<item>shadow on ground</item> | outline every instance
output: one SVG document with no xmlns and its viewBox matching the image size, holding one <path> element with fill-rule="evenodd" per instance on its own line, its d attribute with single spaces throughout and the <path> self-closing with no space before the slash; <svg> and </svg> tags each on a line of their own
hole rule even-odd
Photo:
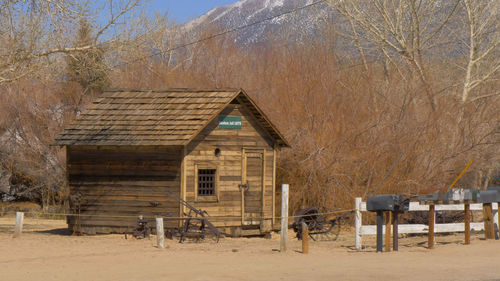
<svg viewBox="0 0 500 281">
<path fill-rule="evenodd" d="M 67 228 L 63 228 L 47 229 L 42 230 L 30 229 L 30 227 L 25 227 L 23 230 L 23 234 L 35 233 L 40 234 L 54 235 L 63 236 L 70 236 L 74 233 Z M 14 234 L 14 227 L 12 226 L 6 226 L 0 225 L 0 233 L 5 234 Z"/>
<path fill-rule="evenodd" d="M 55 235 L 64 236 L 71 236 L 73 233 L 70 229 L 66 228 L 58 228 L 56 229 L 44 230 L 34 231 L 32 232 L 43 234 Z"/>
</svg>

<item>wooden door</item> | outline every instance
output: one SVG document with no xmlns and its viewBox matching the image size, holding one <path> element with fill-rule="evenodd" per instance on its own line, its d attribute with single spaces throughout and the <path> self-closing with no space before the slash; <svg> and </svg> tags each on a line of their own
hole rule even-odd
<svg viewBox="0 0 500 281">
<path fill-rule="evenodd" d="M 263 214 L 263 205 L 264 183 L 264 155 L 263 151 L 258 151 L 244 150 L 244 166 L 243 181 L 244 187 L 242 196 L 243 202 L 243 225 L 260 225 Z"/>
</svg>

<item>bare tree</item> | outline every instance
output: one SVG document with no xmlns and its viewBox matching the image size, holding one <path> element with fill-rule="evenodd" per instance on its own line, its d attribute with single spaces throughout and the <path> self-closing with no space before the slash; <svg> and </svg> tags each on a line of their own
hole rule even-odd
<svg viewBox="0 0 500 281">
<path fill-rule="evenodd" d="M 455 14 L 460 0 L 447 1 L 425 0 L 403 0 L 399 1 L 385 0 L 364 1 L 360 0 L 347 0 L 343 1 L 328 1 L 326 2 L 349 21 L 357 38 L 356 28 L 360 29 L 364 38 L 380 49 L 380 52 L 398 71 L 404 80 L 409 77 L 401 68 L 401 62 L 406 62 L 413 70 L 411 74 L 416 73 L 423 85 L 428 99 L 434 110 L 436 106 L 432 87 L 429 81 L 429 75 L 424 58 L 425 54 L 442 42 L 445 28 Z"/>
<path fill-rule="evenodd" d="M 45 207 L 49 204 L 60 203 L 66 195 L 64 171 L 64 150 L 50 146 L 55 136 L 67 122 L 74 118 L 75 113 L 87 104 L 90 97 L 86 97 L 84 88 L 95 86 L 98 81 L 103 82 L 107 79 L 106 74 L 99 71 L 106 68 L 106 63 L 113 64 L 112 55 L 129 41 L 124 40 L 131 34 L 119 27 L 133 16 L 133 11 L 139 4 L 139 0 L 99 1 L 51 0 L 19 0 L 17 1 L 0 1 L 0 166 L 8 170 L 16 180 L 17 195 L 26 194 L 34 195 Z M 80 36 L 76 34 L 80 26 Z M 87 29 L 82 23 L 88 23 Z M 68 68 L 74 70 L 70 74 Z M 91 30 L 90 25 L 96 28 Z M 110 55 L 105 57 L 105 52 Z"/>
<path fill-rule="evenodd" d="M 102 15 L 102 11 L 98 14 L 90 16 L 88 12 L 95 3 L 66 0 L 43 0 L 25 1 L 1 1 L 0 10 L 0 85 L 18 80 L 28 76 L 35 77 L 42 72 L 53 73 L 50 69 L 58 55 L 71 53 L 94 49 L 99 45 L 110 47 L 114 43 L 118 41 L 116 37 L 105 33 L 112 27 L 127 13 L 139 5 L 139 0 L 128 0 L 118 1 L 108 0 L 106 7 L 109 15 L 101 27 L 87 44 L 78 46 L 71 46 L 70 36 L 82 17 L 93 18 L 96 22 L 98 16 Z"/>
<path fill-rule="evenodd" d="M 462 102 L 472 101 L 500 94 L 499 89 L 492 89 L 485 91 L 478 91 L 478 86 L 483 85 L 498 78 L 500 67 L 500 1 L 476 0 L 463 0 L 466 16 L 466 37 L 464 41 L 465 48 L 467 51 L 464 69 L 464 74 L 462 94 L 461 98 Z M 471 96 L 472 92 L 476 94 Z"/>
</svg>

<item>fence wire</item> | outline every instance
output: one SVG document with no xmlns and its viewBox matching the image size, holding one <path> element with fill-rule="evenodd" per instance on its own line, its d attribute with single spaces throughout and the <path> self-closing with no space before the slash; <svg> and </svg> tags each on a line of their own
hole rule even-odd
<svg viewBox="0 0 500 281">
<path fill-rule="evenodd" d="M 28 211 L 22 213 L 29 214 L 33 216 L 45 216 L 52 217 L 56 216 L 65 217 L 84 217 L 109 218 L 132 218 L 137 219 L 140 215 L 111 215 L 89 214 L 60 213 L 46 212 L 36 212 Z M 277 216 L 273 217 L 269 216 L 259 217 L 246 217 L 243 219 L 260 220 L 281 220 L 281 218 L 286 218 L 291 219 L 303 217 L 309 217 L 312 215 L 335 215 L 347 213 L 356 211 L 358 209 L 345 209 L 343 210 L 337 210 L 333 211 L 310 214 L 300 215 L 293 215 L 285 217 Z M 203 218 L 201 217 L 175 216 L 159 215 L 149 216 L 141 215 L 145 219 L 165 218 L 163 219 L 168 220 L 186 220 L 196 218 Z M 213 216 L 207 215 L 203 217 L 210 221 L 221 221 L 228 220 L 226 221 L 235 220 L 241 220 L 243 216 Z"/>
</svg>

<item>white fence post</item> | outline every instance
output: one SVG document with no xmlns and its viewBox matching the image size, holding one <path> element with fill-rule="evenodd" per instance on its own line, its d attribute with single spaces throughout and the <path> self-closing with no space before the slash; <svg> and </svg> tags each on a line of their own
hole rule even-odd
<svg viewBox="0 0 500 281">
<path fill-rule="evenodd" d="M 500 229 L 500 225 L 498 225 L 498 214 L 499 216 L 498 208 L 499 210 L 498 205 L 500 205 L 500 204 L 496 203 L 492 203 L 493 215 L 493 223 L 495 227 L 496 225 L 495 231 L 495 235 L 499 234 L 498 235 L 496 238 L 500 238 L 500 232 L 498 232 Z"/>
<path fill-rule="evenodd" d="M 355 213 L 355 247 L 357 250 L 361 250 L 362 246 L 362 238 L 361 229 L 362 221 L 361 206 L 362 198 L 358 197 L 356 198 L 355 199 L 355 207 L 354 205 Z"/>
<path fill-rule="evenodd" d="M 159 217 L 157 218 L 156 219 L 156 227 L 157 243 L 157 247 L 161 249 L 165 248 L 164 243 L 164 237 L 165 237 L 164 233 L 163 218 Z"/>
<path fill-rule="evenodd" d="M 283 184 L 282 187 L 282 196 L 281 217 L 281 233 L 280 248 L 280 252 L 285 252 L 287 249 L 287 243 L 288 221 L 288 203 L 289 185 L 287 184 Z"/>
<path fill-rule="evenodd" d="M 22 232 L 23 224 L 24 213 L 22 212 L 16 212 L 16 222 L 14 234 L 14 237 L 18 237 L 20 236 Z"/>
</svg>

